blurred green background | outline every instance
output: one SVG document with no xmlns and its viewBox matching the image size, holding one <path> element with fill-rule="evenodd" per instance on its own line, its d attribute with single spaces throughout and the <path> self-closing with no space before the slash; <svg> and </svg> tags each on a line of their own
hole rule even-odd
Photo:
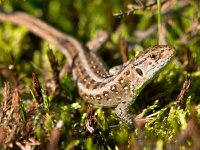
<svg viewBox="0 0 200 150">
<path fill-rule="evenodd" d="M 111 109 L 106 109 L 96 108 L 94 112 L 97 116 L 98 122 L 94 124 L 95 132 L 92 134 L 85 129 L 85 124 L 87 105 L 78 95 L 76 89 L 71 88 L 71 82 L 69 77 L 64 78 L 63 85 L 68 88 L 66 91 L 68 97 L 63 101 L 58 98 L 52 98 L 49 93 L 43 94 L 50 99 L 50 112 L 46 110 L 44 116 L 37 120 L 39 123 L 34 123 L 32 132 L 25 137 L 18 133 L 18 137 L 14 138 L 12 142 L 33 137 L 42 143 L 37 149 L 44 149 L 48 143 L 48 138 L 57 121 L 64 120 L 64 124 L 59 145 L 59 149 L 137 149 L 141 148 L 152 149 L 156 147 L 162 149 L 167 148 L 167 143 L 173 147 L 173 139 L 182 133 L 187 130 L 187 124 L 191 115 L 191 109 L 197 112 L 195 116 L 198 124 L 200 121 L 200 106 L 199 108 L 200 94 L 199 90 L 200 84 L 200 74 L 199 70 L 200 62 L 200 10 L 200 1 L 196 0 L 161 0 L 161 11 L 159 12 L 156 0 L 139 0 L 135 1 L 127 0 L 56 0 L 0 0 L 0 10 L 5 12 L 24 11 L 46 22 L 61 31 L 72 36 L 85 43 L 96 36 L 99 31 L 104 30 L 110 32 L 110 39 L 102 48 L 99 52 L 109 67 L 121 64 L 120 46 L 119 37 L 121 36 L 125 37 L 128 43 L 128 54 L 129 58 L 133 58 L 139 53 L 145 49 L 159 43 L 173 45 L 176 49 L 176 57 L 170 65 L 150 84 L 143 90 L 133 107 L 135 112 L 141 112 L 143 108 L 149 107 L 151 113 L 160 110 L 153 123 L 147 124 L 143 130 L 145 134 L 141 133 L 140 129 L 131 128 L 119 122 Z M 25 103 L 25 109 L 29 108 L 33 99 L 30 89 L 32 88 L 32 81 L 31 76 L 32 72 L 36 72 L 43 89 L 46 90 L 45 85 L 52 79 L 52 75 L 48 59 L 46 54 L 49 48 L 53 49 L 60 66 L 64 65 L 65 59 L 61 53 L 53 46 L 29 32 L 26 28 L 14 26 L 6 23 L 0 23 L 0 81 L 1 93 L 0 100 L 3 101 L 4 89 L 4 82 L 9 81 L 13 89 L 13 77 L 8 72 L 8 68 L 15 64 L 18 77 L 22 103 Z M 183 95 L 183 105 L 174 110 L 175 101 L 181 90 L 184 82 L 190 76 L 191 85 L 187 94 Z M 196 146 L 194 141 L 190 139 L 183 144 L 187 148 L 192 146 L 191 142 Z M 139 2 L 143 4 L 143 8 L 140 8 Z M 158 14 L 161 18 L 161 22 L 158 21 Z M 140 140 L 142 134 L 142 145 Z M 32 101 L 27 103 L 28 100 Z"/>
</svg>

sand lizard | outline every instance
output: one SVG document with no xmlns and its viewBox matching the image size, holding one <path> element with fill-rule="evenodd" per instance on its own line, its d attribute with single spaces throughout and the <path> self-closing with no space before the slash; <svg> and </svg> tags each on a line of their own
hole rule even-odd
<svg viewBox="0 0 200 150">
<path fill-rule="evenodd" d="M 68 63 L 72 68 L 73 75 L 73 79 L 76 80 L 80 96 L 86 100 L 90 103 L 104 107 L 116 107 L 116 113 L 118 117 L 125 121 L 129 123 L 134 123 L 134 117 L 132 114 L 128 113 L 128 109 L 131 104 L 133 104 L 142 89 L 173 59 L 176 50 L 172 47 L 167 45 L 158 45 L 150 48 L 145 51 L 138 56 L 134 60 L 130 60 L 118 67 L 117 71 L 114 71 L 111 75 L 104 64 L 101 60 L 94 52 L 90 51 L 83 45 L 79 41 L 72 37 L 59 31 L 47 24 L 36 18 L 25 13 L 20 12 L 16 12 L 11 14 L 0 13 L 0 22 L 8 22 L 27 27 L 31 32 L 53 44 L 66 56 Z"/>
</svg>

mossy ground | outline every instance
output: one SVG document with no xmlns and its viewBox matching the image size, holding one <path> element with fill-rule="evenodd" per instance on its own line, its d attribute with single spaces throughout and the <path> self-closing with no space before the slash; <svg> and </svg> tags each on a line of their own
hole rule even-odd
<svg viewBox="0 0 200 150">
<path fill-rule="evenodd" d="M 165 149 L 200 149 L 200 127 L 200 96 L 199 92 L 200 82 L 200 75 L 199 71 L 200 63 L 200 26 L 199 22 L 200 18 L 200 3 L 198 0 L 184 1 L 173 0 L 161 1 L 161 12 L 158 11 L 157 1 L 151 0 L 150 4 L 144 3 L 144 9 L 138 9 L 138 4 L 130 1 L 110 0 L 106 1 L 100 0 L 93 0 L 89 1 L 83 0 L 43 0 L 0 0 L 0 10 L 10 12 L 18 10 L 24 11 L 37 17 L 50 24 L 56 28 L 78 39 L 84 43 L 95 37 L 99 30 L 105 30 L 110 32 L 110 38 L 107 43 L 103 46 L 99 52 L 109 67 L 121 64 L 120 46 L 119 37 L 121 36 L 125 37 L 128 43 L 128 57 L 133 58 L 141 51 L 149 47 L 159 43 L 168 43 L 176 48 L 176 57 L 168 67 L 143 90 L 133 106 L 133 113 L 137 114 L 141 113 L 143 109 L 147 108 L 147 115 L 157 113 L 149 123 L 136 126 L 130 126 L 122 122 L 116 117 L 112 108 L 98 108 L 89 104 L 80 98 L 78 94 L 76 84 L 71 81 L 70 74 L 67 74 L 56 82 L 55 77 L 56 71 L 60 71 L 65 63 L 65 58 L 53 45 L 42 40 L 28 31 L 26 28 L 4 23 L 0 23 L 0 97 L 1 104 L 0 111 L 0 147 L 3 149 L 21 149 L 28 147 L 39 149 L 86 149 L 90 150 L 97 149 L 156 149 L 160 150 Z M 48 50 L 52 49 L 58 63 L 57 70 L 51 67 L 47 54 Z M 132 11 L 133 7 L 138 10 Z M 159 14 L 161 20 L 158 21 Z"/>
</svg>

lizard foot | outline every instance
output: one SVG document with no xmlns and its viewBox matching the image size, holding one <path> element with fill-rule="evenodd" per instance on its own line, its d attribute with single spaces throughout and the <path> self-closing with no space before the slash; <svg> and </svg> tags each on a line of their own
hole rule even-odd
<svg viewBox="0 0 200 150">
<path fill-rule="evenodd" d="M 134 121 L 136 128 L 141 128 L 145 123 L 149 122 L 150 119 L 148 117 L 144 117 L 144 116 L 147 111 L 145 108 L 142 112 L 143 113 L 138 114 L 135 118 Z"/>
</svg>

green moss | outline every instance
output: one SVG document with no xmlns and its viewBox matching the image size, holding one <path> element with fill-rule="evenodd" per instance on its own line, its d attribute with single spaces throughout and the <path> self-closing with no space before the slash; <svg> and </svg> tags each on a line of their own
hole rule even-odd
<svg viewBox="0 0 200 150">
<path fill-rule="evenodd" d="M 32 137 L 38 140 L 42 143 L 40 148 L 48 143 L 49 136 L 58 121 L 62 120 L 64 124 L 61 130 L 61 138 L 60 145 L 61 149 L 123 149 L 134 148 L 141 144 L 138 137 L 142 138 L 143 145 L 142 149 L 165 149 L 166 145 L 173 141 L 175 137 L 182 134 L 188 130 L 188 122 L 193 116 L 199 126 L 200 122 L 200 96 L 199 92 L 200 82 L 200 75 L 199 71 L 200 63 L 200 53 L 199 48 L 200 38 L 198 28 L 195 28 L 195 20 L 199 17 L 198 3 L 194 1 L 187 5 L 185 9 L 180 9 L 180 2 L 177 2 L 171 6 L 161 3 L 161 20 L 157 23 L 157 14 L 156 5 L 153 7 L 132 12 L 128 15 L 116 16 L 112 15 L 121 11 L 124 12 L 128 10 L 127 5 L 132 4 L 132 1 L 126 1 L 112 0 L 108 1 L 98 0 L 84 1 L 76 0 L 72 1 L 64 0 L 60 1 L 56 0 L 28 0 L 24 1 L 18 0 L 13 1 L 9 0 L 5 0 L 0 2 L 0 9 L 8 12 L 18 10 L 22 10 L 39 18 L 52 25 L 65 33 L 67 33 L 85 43 L 96 35 L 99 30 L 104 29 L 108 30 L 111 34 L 111 38 L 100 53 L 106 63 L 110 66 L 120 64 L 119 36 L 122 35 L 127 39 L 129 46 L 129 57 L 132 58 L 142 50 L 157 43 L 157 39 L 158 29 L 154 30 L 152 34 L 143 39 L 135 34 L 139 31 L 144 36 L 147 30 L 153 28 L 152 26 L 158 24 L 162 26 L 159 35 L 164 38 L 166 42 L 176 48 L 176 57 L 172 63 L 154 80 L 141 93 L 133 105 L 134 114 L 137 114 L 147 107 L 147 115 L 156 114 L 142 129 L 144 136 L 143 138 L 138 129 L 129 126 L 118 119 L 114 113 L 114 108 L 100 108 L 92 107 L 93 112 L 92 117 L 96 117 L 96 122 L 90 123 L 95 132 L 91 133 L 86 129 L 85 123 L 88 109 L 87 104 L 84 100 L 79 97 L 76 85 L 71 79 L 70 75 L 64 76 L 59 85 L 59 94 L 55 97 L 47 87 L 53 79 L 52 74 L 46 53 L 50 47 L 54 52 L 61 68 L 66 61 L 63 55 L 52 45 L 38 38 L 32 34 L 23 27 L 18 27 L 5 23 L 0 23 L 0 103 L 4 100 L 3 95 L 5 94 L 3 88 L 4 82 L 9 81 L 13 91 L 14 88 L 12 75 L 7 68 L 14 63 L 17 63 L 16 71 L 19 81 L 19 89 L 21 96 L 20 116 L 23 126 L 31 122 L 30 126 L 31 130 L 25 137 L 28 138 Z M 31 76 L 32 72 L 36 72 L 42 86 L 44 102 L 41 106 L 37 106 L 32 93 L 32 81 Z M 175 108 L 177 96 L 179 95 L 187 75 L 190 75 L 191 85 L 187 94 L 183 96 L 183 104 Z M 195 144 L 194 139 L 189 137 L 178 149 L 187 149 Z M 26 131 L 16 133 L 13 143 L 25 138 L 19 134 L 27 132 Z M 3 126 L 4 117 L 0 125 Z M 169 12 L 163 15 L 163 11 Z M 13 122 L 9 122 L 11 127 Z"/>
</svg>

